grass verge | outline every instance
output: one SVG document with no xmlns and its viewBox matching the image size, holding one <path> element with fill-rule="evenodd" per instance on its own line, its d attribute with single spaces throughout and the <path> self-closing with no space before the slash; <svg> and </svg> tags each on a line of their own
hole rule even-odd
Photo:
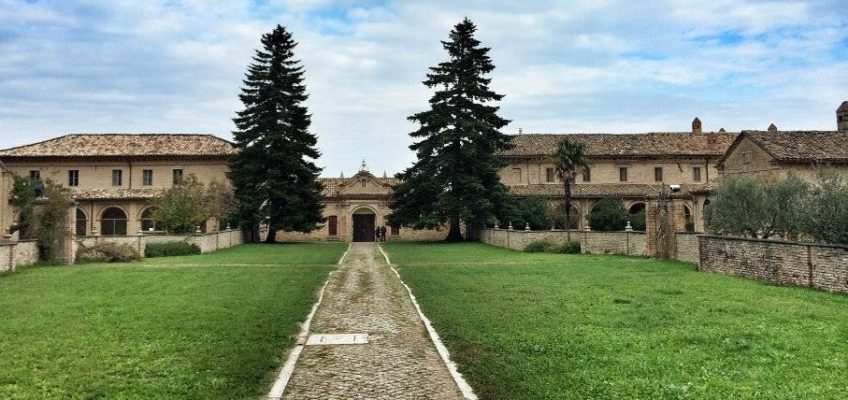
<svg viewBox="0 0 848 400">
<path fill-rule="evenodd" d="M 848 296 L 824 293 L 806 289 L 771 286 L 748 280 L 697 272 L 691 265 L 676 262 L 614 256 L 530 254 L 476 244 L 387 243 L 387 250 L 446 344 L 468 380 L 483 399 L 729 399 L 847 398 L 848 384 Z"/>
</svg>

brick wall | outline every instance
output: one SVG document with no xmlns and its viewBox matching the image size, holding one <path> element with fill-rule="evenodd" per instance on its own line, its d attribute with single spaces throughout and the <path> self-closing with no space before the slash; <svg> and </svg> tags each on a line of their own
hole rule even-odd
<svg viewBox="0 0 848 400">
<path fill-rule="evenodd" d="M 646 236 L 644 232 L 608 232 L 586 231 L 571 231 L 571 241 L 580 241 L 582 253 L 607 254 L 646 255 Z M 567 239 L 567 232 L 560 230 L 552 231 L 533 231 L 494 229 L 485 229 L 480 232 L 480 241 L 495 246 L 519 250 L 523 250 L 530 243 L 535 241 L 546 240 L 559 244 L 565 243 Z"/>
<path fill-rule="evenodd" d="M 40 258 L 36 241 L 32 240 L 17 241 L 11 240 L 5 240 L 0 243 L 0 272 L 13 271 L 19 267 L 36 264 Z"/>
<path fill-rule="evenodd" d="M 197 245 L 201 249 L 201 253 L 207 253 L 239 245 L 243 243 L 243 236 L 241 231 L 237 230 L 228 230 L 224 231 L 202 234 L 180 235 L 144 235 L 122 236 L 90 236 L 77 239 L 77 243 L 82 246 L 90 247 L 100 243 L 122 243 L 131 245 L 143 255 L 147 243 L 185 242 Z"/>
<path fill-rule="evenodd" d="M 700 256 L 699 242 L 698 237 L 700 233 L 677 232 L 675 235 L 676 244 L 675 249 L 674 259 L 694 264 L 699 264 Z"/>
<path fill-rule="evenodd" d="M 770 240 L 763 240 L 703 235 L 699 239 L 700 261 L 699 270 L 704 271 L 744 277 L 782 285 L 805 286 L 835 292 L 848 293 L 848 247 L 842 246 Z"/>
</svg>

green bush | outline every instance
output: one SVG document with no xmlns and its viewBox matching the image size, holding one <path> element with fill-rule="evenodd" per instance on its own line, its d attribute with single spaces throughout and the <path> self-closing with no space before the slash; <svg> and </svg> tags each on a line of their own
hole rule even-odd
<svg viewBox="0 0 848 400">
<path fill-rule="evenodd" d="M 530 253 L 536 253 L 547 252 L 549 248 L 555 245 L 547 240 L 540 240 L 538 241 L 534 241 L 529 243 L 525 246 L 524 251 Z"/>
<path fill-rule="evenodd" d="M 140 255 L 136 249 L 128 244 L 107 242 L 88 247 L 82 247 L 77 254 L 77 263 L 106 262 L 125 262 L 136 261 L 141 259 Z"/>
<path fill-rule="evenodd" d="M 646 231 L 646 213 L 644 209 L 634 214 L 631 214 L 630 217 L 631 227 L 636 231 Z"/>
<path fill-rule="evenodd" d="M 616 198 L 606 197 L 597 203 L 589 215 L 589 222 L 592 230 L 601 231 L 621 231 L 625 228 L 629 215 L 621 200 Z"/>
<path fill-rule="evenodd" d="M 540 240 L 534 241 L 526 245 L 524 251 L 530 253 L 540 253 L 545 252 L 545 253 L 568 254 L 579 254 L 581 251 L 581 247 L 580 242 L 575 241 L 571 241 L 560 244 L 556 244 L 548 240 Z"/>
<path fill-rule="evenodd" d="M 550 247 L 547 251 L 551 253 L 566 254 L 581 254 L 581 246 L 580 242 L 576 241 L 570 241 L 563 244 Z"/>
<path fill-rule="evenodd" d="M 147 244 L 145 249 L 144 256 L 148 258 L 176 256 L 200 254 L 201 250 L 197 245 L 188 243 L 175 241 L 176 242 L 153 243 Z"/>
</svg>

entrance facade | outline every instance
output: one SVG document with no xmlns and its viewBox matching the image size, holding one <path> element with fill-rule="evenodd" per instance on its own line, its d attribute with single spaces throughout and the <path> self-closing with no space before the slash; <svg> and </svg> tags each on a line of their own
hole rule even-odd
<svg viewBox="0 0 848 400">
<path fill-rule="evenodd" d="M 362 212 L 358 211 L 353 214 L 353 242 L 371 242 L 375 241 L 376 216 L 373 212 L 363 210 Z"/>
</svg>

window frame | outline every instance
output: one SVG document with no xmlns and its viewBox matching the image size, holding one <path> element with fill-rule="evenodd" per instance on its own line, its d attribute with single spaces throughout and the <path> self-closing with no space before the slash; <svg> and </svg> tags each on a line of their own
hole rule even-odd
<svg viewBox="0 0 848 400">
<path fill-rule="evenodd" d="M 582 172 L 582 176 L 583 182 L 591 182 L 591 170 L 589 167 L 585 167 Z"/>
<path fill-rule="evenodd" d="M 663 182 L 664 180 L 664 174 L 663 167 L 654 167 L 654 178 L 655 182 Z"/>
<path fill-rule="evenodd" d="M 112 186 L 115 187 L 119 187 L 123 186 L 123 170 L 121 169 L 113 169 L 112 172 Z"/>
<path fill-rule="evenodd" d="M 546 183 L 555 183 L 556 181 L 556 169 L 554 168 L 546 168 L 545 173 L 546 171 Z"/>
<path fill-rule="evenodd" d="M 619 181 L 622 182 L 628 182 L 628 167 L 619 167 Z"/>
<path fill-rule="evenodd" d="M 692 168 L 693 180 L 695 182 L 701 182 L 702 180 L 702 173 L 701 168 L 700 166 L 696 166 Z"/>
<path fill-rule="evenodd" d="M 154 174 L 152 169 L 143 169 L 142 172 L 142 186 L 153 186 L 153 184 Z"/>
<path fill-rule="evenodd" d="M 184 170 L 181 168 L 174 168 L 172 171 L 172 182 L 174 186 L 181 185 L 184 181 Z"/>
<path fill-rule="evenodd" d="M 78 187 L 79 185 L 79 170 L 68 170 L 68 187 Z"/>
</svg>

